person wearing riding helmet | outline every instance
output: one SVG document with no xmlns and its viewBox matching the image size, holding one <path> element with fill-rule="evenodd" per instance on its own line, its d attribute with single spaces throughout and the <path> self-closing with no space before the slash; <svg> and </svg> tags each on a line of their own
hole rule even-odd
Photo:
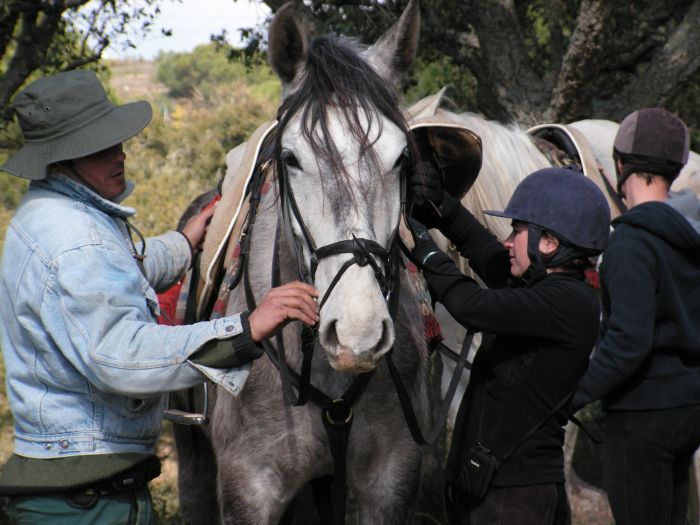
<svg viewBox="0 0 700 525">
<path fill-rule="evenodd" d="M 410 223 L 417 238 L 413 254 L 422 264 L 431 295 L 461 324 L 471 330 L 491 333 L 490 342 L 478 351 L 472 367 L 470 381 L 459 410 L 446 467 L 446 509 L 451 524 L 491 525 L 495 523 L 525 525 L 569 524 L 570 512 L 564 485 L 563 441 L 567 414 L 565 407 L 585 369 L 598 332 L 600 309 L 596 293 L 585 281 L 585 272 L 606 246 L 611 215 L 605 198 L 596 185 L 574 169 L 550 168 L 535 171 L 520 182 L 504 211 L 484 211 L 511 220 L 512 232 L 502 244 L 456 200 L 442 190 L 439 174 L 431 164 L 421 163 L 411 179 L 412 205 Z M 426 228 L 437 228 L 453 242 L 488 288 L 484 288 L 458 270 L 450 257 L 437 248 Z M 477 488 L 484 483 L 475 470 L 489 468 L 483 461 L 484 452 L 499 464 L 484 496 Z"/>
<path fill-rule="evenodd" d="M 602 399 L 605 416 L 603 452 L 604 482 L 617 525 L 685 524 L 689 492 L 689 475 L 693 454 L 700 444 L 700 201 L 690 189 L 672 193 L 670 187 L 689 157 L 689 134 L 684 121 L 660 107 L 634 111 L 621 122 L 614 143 L 619 193 L 630 209 L 612 222 L 614 230 L 600 268 L 604 316 L 599 344 L 574 398 L 574 408 Z"/>
<path fill-rule="evenodd" d="M 0 474 L 0 495 L 10 497 L 6 509 L 12 523 L 33 524 L 154 523 L 154 514 L 146 483 L 160 473 L 160 464 L 154 452 L 164 411 L 164 393 L 204 383 L 206 376 L 224 383 L 230 391 L 240 390 L 248 373 L 248 363 L 262 354 L 259 342 L 293 319 L 312 324 L 318 321 L 315 288 L 302 283 L 290 283 L 269 291 L 253 311 L 187 326 L 159 326 L 156 290 L 165 290 L 185 273 L 202 239 L 212 211 L 196 214 L 181 230 L 134 242 L 130 234 L 135 228 L 127 221 L 136 211 L 121 204 L 134 188 L 125 178 L 125 156 L 121 143 L 137 134 L 151 121 L 151 106 L 144 101 L 115 106 L 108 99 L 100 81 L 92 71 L 71 71 L 35 80 L 12 100 L 26 145 L 7 160 L 0 170 L 32 181 L 7 230 L 0 267 L 0 330 L 8 399 L 14 422 L 15 450 Z"/>
</svg>

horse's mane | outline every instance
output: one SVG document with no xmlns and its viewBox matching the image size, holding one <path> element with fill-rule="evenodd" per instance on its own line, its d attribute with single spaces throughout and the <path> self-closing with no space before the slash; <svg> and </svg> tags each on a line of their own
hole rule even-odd
<svg viewBox="0 0 700 525">
<path fill-rule="evenodd" d="M 360 144 L 360 160 L 369 161 L 372 169 L 378 168 L 378 160 L 373 148 L 374 143 L 370 137 L 373 126 L 378 125 L 376 138 L 382 133 L 381 114 L 397 126 L 409 137 L 408 127 L 399 106 L 398 97 L 393 85 L 381 76 L 371 67 L 363 53 L 363 47 L 352 40 L 341 36 L 330 35 L 313 38 L 310 43 L 306 62 L 293 92 L 283 100 L 278 112 L 279 130 L 280 136 L 292 117 L 297 114 L 301 114 L 301 131 L 317 158 L 326 164 L 329 172 L 341 178 L 343 188 L 348 189 L 348 176 L 339 151 L 333 140 L 329 127 L 329 108 L 334 108 L 347 125 L 349 134 Z"/>
</svg>

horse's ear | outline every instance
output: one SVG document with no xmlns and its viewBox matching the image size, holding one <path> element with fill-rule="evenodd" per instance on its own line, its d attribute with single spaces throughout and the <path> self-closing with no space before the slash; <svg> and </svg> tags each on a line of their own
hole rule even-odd
<svg viewBox="0 0 700 525">
<path fill-rule="evenodd" d="M 368 51 L 368 56 L 370 60 L 384 77 L 388 79 L 395 78 L 395 73 L 404 74 L 414 62 L 418 44 L 420 28 L 420 9 L 418 0 L 411 0 L 399 19 Z"/>
<path fill-rule="evenodd" d="M 307 31 L 295 14 L 295 8 L 292 2 L 288 2 L 277 11 L 272 20 L 268 35 L 268 60 L 271 67 L 280 78 L 283 85 L 292 83 L 300 66 L 305 62 L 308 51 L 308 42 Z"/>
</svg>

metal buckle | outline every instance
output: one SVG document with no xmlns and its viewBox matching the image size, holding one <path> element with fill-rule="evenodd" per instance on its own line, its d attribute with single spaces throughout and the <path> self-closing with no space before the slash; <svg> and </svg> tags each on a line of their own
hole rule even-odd
<svg viewBox="0 0 700 525">
<path fill-rule="evenodd" d="M 339 427 L 347 425 L 352 421 L 353 415 L 352 408 L 346 404 L 344 400 L 342 398 L 333 400 L 331 405 L 328 408 L 324 409 L 324 414 L 326 419 L 332 426 Z M 339 416 L 337 420 L 335 416 Z"/>
<path fill-rule="evenodd" d="M 165 420 L 170 421 L 176 424 L 192 426 L 201 426 L 209 424 L 208 409 L 208 382 L 203 383 L 204 404 L 202 413 L 191 413 L 176 409 L 169 408 L 165 410 L 164 417 Z"/>
</svg>

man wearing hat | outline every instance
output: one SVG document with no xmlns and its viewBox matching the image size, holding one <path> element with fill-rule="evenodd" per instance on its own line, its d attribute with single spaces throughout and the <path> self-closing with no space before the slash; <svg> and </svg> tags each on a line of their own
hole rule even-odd
<svg viewBox="0 0 700 525">
<path fill-rule="evenodd" d="M 686 523 L 690 467 L 693 454 L 700 443 L 700 203 L 693 191 L 671 192 L 670 187 L 689 157 L 689 133 L 682 120 L 660 107 L 635 111 L 621 122 L 614 144 L 619 193 L 630 209 L 613 221 L 614 230 L 601 267 L 604 315 L 600 342 L 574 398 L 575 408 L 602 398 L 606 416 L 603 455 L 605 485 L 617 525 L 657 525 Z"/>
<path fill-rule="evenodd" d="M 248 362 L 263 354 L 257 343 L 294 319 L 312 325 L 318 321 L 314 287 L 292 282 L 270 291 L 253 312 L 180 327 L 160 326 L 154 321 L 159 313 L 156 291 L 165 290 L 182 276 L 192 262 L 192 249 L 200 245 L 211 211 L 198 214 L 179 232 L 171 231 L 135 244 L 129 219 L 136 211 L 121 204 L 134 186 L 125 179 L 123 142 L 140 132 L 151 120 L 151 106 L 145 101 L 112 106 L 94 72 L 72 71 L 36 80 L 17 95 L 13 102 L 26 143 L 0 169 L 32 181 L 7 230 L 0 270 L 0 312 L 8 398 L 14 421 L 15 451 L 0 474 L 0 494 L 11 497 L 6 509 L 11 519 L 22 524 L 152 523 L 153 515 L 147 484 L 161 469 L 153 451 L 160 431 L 166 392 L 191 387 L 209 377 L 225 376 L 231 390 L 240 391 L 249 371 Z"/>
</svg>

